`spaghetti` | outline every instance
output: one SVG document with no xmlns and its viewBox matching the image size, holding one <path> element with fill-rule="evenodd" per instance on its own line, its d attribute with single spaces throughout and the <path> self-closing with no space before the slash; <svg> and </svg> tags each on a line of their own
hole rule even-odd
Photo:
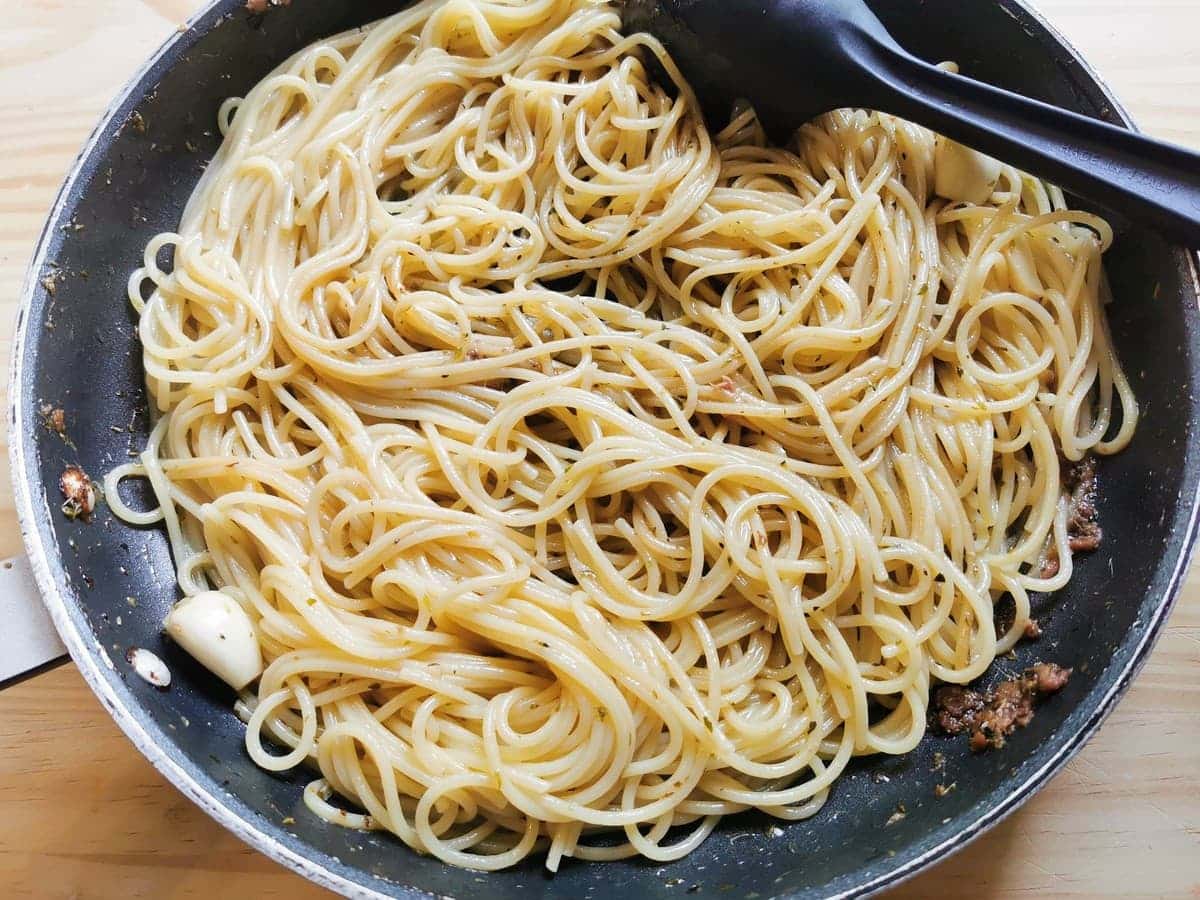
<svg viewBox="0 0 1200 900">
<path fill-rule="evenodd" d="M 750 109 L 710 136 L 688 87 L 654 38 L 622 33 L 618 6 L 591 0 L 428 0 L 380 22 L 309 46 L 220 113 L 225 142 L 191 198 L 177 233 L 156 237 L 130 283 L 157 422 L 142 458 L 109 474 L 108 499 L 130 523 L 165 522 L 186 596 L 219 589 L 249 614 L 267 668 L 241 699 L 251 757 L 268 770 L 314 765 L 307 805 L 332 823 L 389 830 L 412 847 L 457 865 L 496 870 L 543 851 L 552 870 L 564 857 L 677 859 L 698 845 L 724 815 L 755 808 L 786 820 L 812 816 L 853 755 L 908 752 L 924 735 L 931 685 L 970 682 L 1017 641 L 1029 619 L 1029 592 L 1060 589 L 1072 575 L 1061 461 L 1117 452 L 1131 439 L 1138 410 L 1105 332 L 1102 255 L 1112 233 L 1097 217 L 1068 209 L 1060 192 L 1005 166 L 983 202 L 950 202 L 934 194 L 936 135 L 887 115 L 841 110 L 801 129 L 791 149 L 769 146 Z M 148 478 L 161 507 L 143 514 L 119 500 L 118 480 Z M 1004 594 L 1015 598 L 1015 622 L 997 634 L 992 606 Z M 647 71 L 652 58 L 675 83 L 659 85 Z M 1039 565 L 1046 552 L 1062 561 L 1052 578 Z M 338 809 L 337 794 L 365 812 Z"/>
</svg>

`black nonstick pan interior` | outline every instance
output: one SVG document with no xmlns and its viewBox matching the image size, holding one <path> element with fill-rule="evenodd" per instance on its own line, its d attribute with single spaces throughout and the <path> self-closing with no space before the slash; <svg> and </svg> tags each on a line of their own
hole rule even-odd
<svg viewBox="0 0 1200 900">
<path fill-rule="evenodd" d="M 859 760 L 836 786 L 824 811 L 808 822 L 788 825 L 752 815 L 731 818 L 697 851 L 677 864 L 568 862 L 552 877 L 535 860 L 511 872 L 485 875 L 453 869 L 414 853 L 391 837 L 329 827 L 308 814 L 299 798 L 307 773 L 276 776 L 257 769 L 246 756 L 230 693 L 160 636 L 161 620 L 177 593 L 164 534 L 125 527 L 102 504 L 90 522 L 68 521 L 59 510 L 58 480 L 65 466 L 78 463 L 96 479 L 142 447 L 148 427 L 139 354 L 124 284 L 151 235 L 175 227 L 184 203 L 219 141 L 214 122 L 221 100 L 244 92 L 292 52 L 318 37 L 371 21 L 398 8 L 398 2 L 301 0 L 252 16 L 240 0 L 222 0 L 164 49 L 119 103 L 90 143 L 50 218 L 29 282 L 15 353 L 13 458 L 19 508 L 38 580 L 76 661 L 107 707 L 143 752 L 196 802 L 261 850 L 333 888 L 370 895 L 517 898 L 819 897 L 870 892 L 951 851 L 1010 811 L 1061 766 L 1098 724 L 1143 661 L 1185 571 L 1194 536 L 1198 471 L 1196 382 L 1200 324 L 1193 258 L 1145 232 L 1125 230 L 1107 263 L 1115 298 L 1110 317 L 1117 345 L 1144 406 L 1144 422 L 1130 450 L 1101 467 L 1104 546 L 1081 561 L 1070 588 L 1035 603 L 1045 636 L 997 663 L 988 677 L 1002 678 L 1041 658 L 1076 668 L 1070 684 L 1000 751 L 973 756 L 962 739 L 930 737 L 906 757 Z M 1117 123 L 1126 120 L 1089 70 L 1018 0 L 878 0 L 876 7 L 900 42 L 927 60 L 956 59 L 966 74 Z M 174 678 L 170 690 L 159 691 L 132 674 L 124 653 L 134 646 L 150 648 L 167 660 Z M 42 404 L 64 408 L 70 444 L 42 425 Z M 953 783 L 957 789 L 938 799 L 934 788 Z"/>
</svg>

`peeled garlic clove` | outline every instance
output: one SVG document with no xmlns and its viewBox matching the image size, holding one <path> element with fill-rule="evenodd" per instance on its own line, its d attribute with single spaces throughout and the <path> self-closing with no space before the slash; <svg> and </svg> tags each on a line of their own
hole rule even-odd
<svg viewBox="0 0 1200 900">
<path fill-rule="evenodd" d="M 164 623 L 167 633 L 196 660 L 236 690 L 241 689 L 258 677 L 263 668 L 260 646 L 254 625 L 246 611 L 233 599 L 221 591 L 208 591 L 180 600 L 168 614 Z"/>
<path fill-rule="evenodd" d="M 938 136 L 936 145 L 934 165 L 935 171 L 935 190 L 938 195 L 951 201 L 978 204 L 986 203 L 994 191 L 1002 170 L 1001 162 L 942 136 Z"/>
<path fill-rule="evenodd" d="M 171 680 L 171 673 L 166 664 L 156 655 L 152 652 L 143 648 L 133 647 L 126 651 L 126 658 L 136 674 L 151 685 L 163 689 L 169 687 Z"/>
</svg>

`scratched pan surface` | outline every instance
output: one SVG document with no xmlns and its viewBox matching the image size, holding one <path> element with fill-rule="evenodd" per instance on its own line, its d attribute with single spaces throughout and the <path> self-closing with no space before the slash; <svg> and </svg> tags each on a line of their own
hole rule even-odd
<svg viewBox="0 0 1200 900">
<path fill-rule="evenodd" d="M 13 380 L 13 467 L 23 528 L 41 588 L 77 663 L 107 708 L 141 751 L 195 802 L 252 845 L 328 887 L 360 896 L 529 898 L 812 897 L 861 895 L 891 884 L 954 850 L 1013 810 L 1065 763 L 1102 720 L 1143 662 L 1177 592 L 1195 536 L 1198 467 L 1196 382 L 1200 326 L 1193 258 L 1146 233 L 1124 227 L 1108 265 L 1116 299 L 1110 315 L 1116 342 L 1144 406 L 1145 420 L 1130 450 L 1102 466 L 1104 547 L 1083 560 L 1069 588 L 1035 604 L 1046 636 L 995 666 L 992 678 L 1011 673 L 1037 656 L 1075 667 L 1076 677 L 1001 751 L 971 756 L 962 740 L 931 737 L 906 757 L 859 760 L 836 786 L 825 809 L 809 822 L 779 825 L 752 814 L 729 819 L 695 854 L 670 865 L 631 861 L 601 865 L 571 862 L 551 877 L 534 860 L 514 871 L 486 876 L 454 869 L 413 853 L 391 837 L 328 827 L 307 814 L 300 799 L 306 772 L 278 776 L 259 771 L 246 756 L 230 693 L 159 636 L 160 622 L 176 595 L 164 534 L 124 527 L 102 506 L 90 524 L 68 521 L 60 514 L 57 480 L 65 465 L 78 463 L 97 477 L 142 446 L 147 426 L 140 357 L 124 286 L 149 237 L 176 225 L 184 202 L 218 142 L 213 123 L 221 100 L 245 91 L 296 49 L 321 36 L 370 21 L 399 7 L 398 2 L 300 0 L 256 18 L 237 0 L 221 0 L 163 48 L 110 111 L 84 152 L 53 211 L 30 273 L 16 341 Z M 1091 71 L 1037 17 L 1015 0 L 877 0 L 881 13 L 902 43 L 929 60 L 956 58 L 971 75 L 1111 121 L 1125 124 L 1125 116 Z M 161 693 L 131 674 L 124 657 L 129 646 L 151 647 L 169 662 L 175 681 Z M 65 408 L 73 447 L 40 425 L 38 409 L 44 402 Z M 953 781 L 958 789 L 938 800 L 933 788 Z M 945 757 L 944 771 L 932 771 L 935 751 Z M 907 815 L 884 826 L 902 804 Z"/>
</svg>

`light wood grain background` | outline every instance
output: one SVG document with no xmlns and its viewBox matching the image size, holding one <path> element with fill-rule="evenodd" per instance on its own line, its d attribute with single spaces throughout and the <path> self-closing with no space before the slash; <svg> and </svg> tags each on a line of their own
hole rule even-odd
<svg viewBox="0 0 1200 900">
<path fill-rule="evenodd" d="M 318 897 L 322 892 L 248 849 L 190 805 L 130 747 L 69 665 L 0 694 L 0 897 L 112 898 Z M 898 898 L 1200 897 L 1200 571 L 1195 571 L 1165 636 L 1139 681 L 1101 732 L 1049 787 L 1007 822 L 966 850 L 892 894 Z M 108 100 L 163 39 L 200 5 L 199 0 L 0 0 L 0 363 L 6 373 L 16 298 L 40 226 L 65 171 Z M 1160 136 L 1200 148 L 1200 0 L 1041 0 L 1042 9 L 1085 53 L 1131 108 L 1143 127 Z M 21 552 L 6 472 L 0 483 L 0 557 Z"/>
</svg>

